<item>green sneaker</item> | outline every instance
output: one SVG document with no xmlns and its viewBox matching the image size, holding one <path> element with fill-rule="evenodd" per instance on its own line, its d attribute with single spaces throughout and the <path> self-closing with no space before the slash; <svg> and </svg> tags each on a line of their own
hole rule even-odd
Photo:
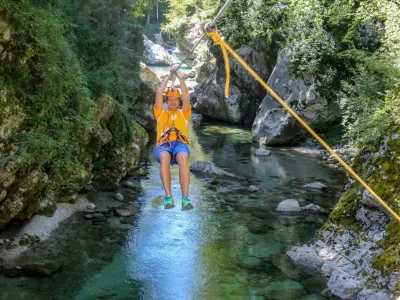
<svg viewBox="0 0 400 300">
<path fill-rule="evenodd" d="M 182 197 L 182 210 L 190 210 L 194 208 L 194 207 L 191 201 L 188 197 L 184 197 L 183 199 Z"/>
<path fill-rule="evenodd" d="M 164 203 L 164 208 L 167 209 L 173 208 L 175 207 L 174 202 L 174 200 L 172 196 L 166 196 Z"/>
</svg>

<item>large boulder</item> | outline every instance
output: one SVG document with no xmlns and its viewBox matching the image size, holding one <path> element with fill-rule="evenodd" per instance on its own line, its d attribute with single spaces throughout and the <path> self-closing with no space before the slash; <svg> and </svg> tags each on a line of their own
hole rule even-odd
<svg viewBox="0 0 400 300">
<path fill-rule="evenodd" d="M 146 37 L 144 35 L 144 44 L 146 48 L 145 52 L 145 56 L 146 56 L 148 60 L 148 64 L 153 65 L 165 65 L 169 66 L 175 64 L 179 64 L 180 60 L 177 58 L 172 56 L 161 46 L 157 44 L 155 44 L 150 40 Z"/>
<path fill-rule="evenodd" d="M 148 82 L 157 86 L 159 85 L 160 81 L 159 76 L 158 78 L 157 74 L 147 67 L 147 65 L 141 62 L 140 65 L 140 79 L 143 81 Z"/>
<path fill-rule="evenodd" d="M 192 67 L 196 74 L 196 81 L 197 83 L 201 83 L 206 80 L 209 75 L 210 75 L 216 64 L 216 60 L 215 57 L 207 49 L 205 46 L 200 50 L 196 52 L 196 58 L 193 60 Z"/>
<path fill-rule="evenodd" d="M 278 61 L 268 81 L 268 85 L 301 117 L 311 126 L 323 123 L 333 123 L 340 120 L 341 114 L 340 110 L 337 104 L 329 101 L 321 96 L 317 90 L 320 84 L 315 78 L 310 76 L 304 77 L 297 77 L 291 69 L 291 61 L 292 53 L 290 47 L 279 52 Z M 261 144 L 278 145 L 292 144 L 300 127 L 297 120 L 286 111 L 281 106 L 269 93 L 263 100 L 259 108 L 252 127 L 253 140 Z"/>
<path fill-rule="evenodd" d="M 204 79 L 196 88 L 196 92 L 191 96 L 195 100 L 194 109 L 198 112 L 209 117 L 234 123 L 252 123 L 255 117 L 257 110 L 262 98 L 266 93 L 262 86 L 239 64 L 234 57 L 230 56 L 229 60 L 231 68 L 231 81 L 229 94 L 229 98 L 225 99 L 224 93 L 226 80 L 226 72 L 223 58 L 219 47 L 212 47 L 211 51 L 216 60 L 216 64 L 212 69 L 213 61 L 206 53 L 201 55 L 202 60 L 195 60 L 194 65 L 197 75 L 197 81 Z M 260 42 L 253 42 L 252 44 L 243 46 L 235 51 L 266 81 L 271 73 L 274 58 L 268 59 L 269 56 L 274 57 L 273 51 L 269 50 Z"/>
<path fill-rule="evenodd" d="M 246 115 L 249 104 L 249 98 L 247 94 L 240 91 L 238 87 L 234 85 L 230 85 L 230 93 L 228 98 L 224 98 L 224 86 L 219 84 L 215 80 L 214 83 L 206 84 L 200 93 L 196 94 L 196 102 L 194 106 L 195 111 L 212 118 L 227 121 L 233 123 L 238 123 L 242 121 Z"/>
<path fill-rule="evenodd" d="M 274 51 L 270 49 L 263 43 L 259 41 L 256 41 L 249 45 L 245 45 L 235 51 L 264 81 L 267 81 L 273 70 L 276 63 L 276 55 L 274 55 Z M 253 96 L 261 100 L 267 93 L 265 89 L 234 57 L 230 56 L 230 66 L 233 79 L 239 88 L 245 90 Z"/>
</svg>

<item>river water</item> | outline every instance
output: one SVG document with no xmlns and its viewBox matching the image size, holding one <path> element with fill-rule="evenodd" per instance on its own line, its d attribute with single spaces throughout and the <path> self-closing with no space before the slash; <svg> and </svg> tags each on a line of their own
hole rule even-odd
<svg viewBox="0 0 400 300">
<path fill-rule="evenodd" d="M 142 167 L 149 174 L 141 180 L 142 192 L 137 195 L 127 188 L 120 187 L 119 191 L 126 197 L 122 206 L 135 212 L 134 216 L 123 219 L 108 215 L 107 222 L 94 226 L 79 213 L 70 218 L 55 231 L 49 240 L 34 247 L 30 255 L 60 261 L 63 265 L 62 270 L 47 278 L 12 278 L 0 277 L 0 299 L 283 299 L 324 299 L 320 293 L 325 287 L 324 279 L 300 273 L 292 266 L 284 254 L 287 247 L 311 242 L 317 231 L 323 224 L 328 216 L 311 213 L 302 213 L 294 215 L 282 215 L 275 212 L 278 202 L 287 199 L 296 199 L 303 205 L 313 203 L 330 210 L 338 199 L 344 182 L 344 176 L 323 165 L 320 158 L 314 152 L 299 148 L 271 148 L 272 155 L 267 157 L 254 156 L 255 146 L 252 142 L 250 130 L 230 125 L 203 120 L 195 116 L 191 123 L 189 136 L 191 152 L 190 163 L 200 160 L 211 161 L 218 167 L 241 177 L 241 179 L 211 178 L 191 175 L 190 196 L 196 207 L 190 211 L 180 211 L 181 196 L 177 166 L 172 167 L 172 187 L 177 207 L 170 210 L 163 210 L 164 195 L 159 176 L 159 166 L 153 159 L 154 141 L 148 146 L 142 160 Z M 116 204 L 109 199 L 115 192 L 100 192 L 87 196 L 99 207 L 111 207 Z M 303 184 L 319 181 L 329 186 L 327 190 L 315 191 L 304 189 Z M 253 192 L 247 190 L 252 184 L 260 190 Z"/>
</svg>

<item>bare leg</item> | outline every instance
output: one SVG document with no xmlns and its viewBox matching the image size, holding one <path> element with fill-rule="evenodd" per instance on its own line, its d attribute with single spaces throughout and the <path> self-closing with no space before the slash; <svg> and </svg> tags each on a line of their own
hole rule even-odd
<svg viewBox="0 0 400 300">
<path fill-rule="evenodd" d="M 182 192 L 183 197 L 188 197 L 188 193 L 190 181 L 190 173 L 188 161 L 188 155 L 184 152 L 180 152 L 176 155 L 175 159 L 179 166 L 179 181 L 181 186 Z"/>
<path fill-rule="evenodd" d="M 167 196 L 172 196 L 171 189 L 171 179 L 170 168 L 171 156 L 169 152 L 165 151 L 164 151 L 159 154 L 160 161 L 160 176 Z"/>
</svg>

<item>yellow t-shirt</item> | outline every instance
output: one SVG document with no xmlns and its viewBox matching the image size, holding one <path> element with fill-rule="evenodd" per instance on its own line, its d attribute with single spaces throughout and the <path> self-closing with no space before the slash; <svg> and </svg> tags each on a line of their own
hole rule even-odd
<svg viewBox="0 0 400 300">
<path fill-rule="evenodd" d="M 188 128 L 187 124 L 191 116 L 191 107 L 185 114 L 180 108 L 176 111 L 170 111 L 162 109 L 158 110 L 154 107 L 153 108 L 155 117 L 157 121 L 157 140 L 159 139 L 163 132 L 173 126 L 184 134 L 187 139 L 188 137 Z M 172 140 L 176 140 L 176 133 L 172 131 L 168 139 Z"/>
</svg>

